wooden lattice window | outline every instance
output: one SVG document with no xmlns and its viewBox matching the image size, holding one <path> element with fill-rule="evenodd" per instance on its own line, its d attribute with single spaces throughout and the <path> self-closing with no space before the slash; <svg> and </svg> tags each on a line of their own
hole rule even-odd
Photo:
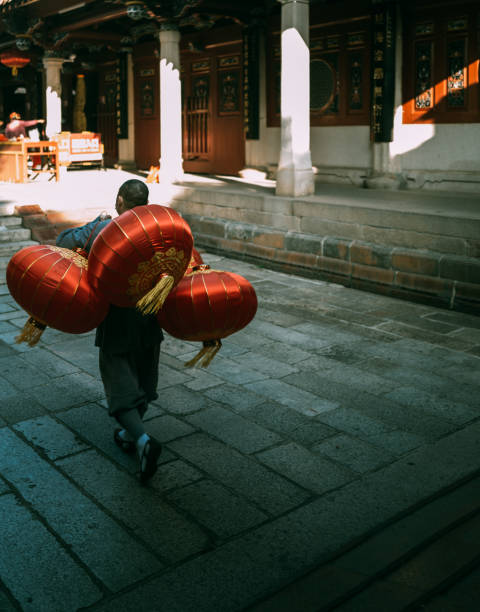
<svg viewBox="0 0 480 612">
<path fill-rule="evenodd" d="M 335 125 L 370 125 L 370 78 L 371 29 L 369 15 L 364 18 L 352 20 L 344 19 L 327 25 L 321 24 L 312 24 L 310 31 L 310 119 L 312 126 Z M 280 126 L 280 82 L 281 60 L 280 33 L 278 29 L 272 29 L 267 39 L 267 126 Z"/>
<path fill-rule="evenodd" d="M 460 123 L 480 121 L 479 90 L 479 52 L 480 8 L 478 2 L 460 5 L 456 3 L 434 9 L 421 8 L 412 13 L 406 13 L 403 20 L 405 29 L 404 50 L 404 90 L 403 119 L 404 123 Z"/>
</svg>

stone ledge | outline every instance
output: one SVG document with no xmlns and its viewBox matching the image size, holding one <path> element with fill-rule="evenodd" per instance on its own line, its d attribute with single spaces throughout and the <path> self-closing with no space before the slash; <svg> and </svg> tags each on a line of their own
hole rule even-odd
<svg viewBox="0 0 480 612">
<path fill-rule="evenodd" d="M 480 261 L 469 257 L 449 256 L 423 250 L 407 249 L 358 241 L 351 241 L 331 236 L 319 236 L 289 231 L 283 233 L 277 229 L 216 219 L 214 223 L 202 217 L 185 214 L 185 218 L 190 225 L 198 246 L 244 259 L 248 259 L 274 269 L 295 273 L 370 291 L 452 309 L 480 314 Z M 214 226 L 217 235 L 212 235 L 207 229 Z M 223 234 L 218 228 L 223 224 L 225 230 Z"/>
<path fill-rule="evenodd" d="M 456 256 L 443 256 L 440 261 L 440 276 L 446 278 L 474 284 L 480 284 L 480 260 L 476 259 Z"/>
</svg>

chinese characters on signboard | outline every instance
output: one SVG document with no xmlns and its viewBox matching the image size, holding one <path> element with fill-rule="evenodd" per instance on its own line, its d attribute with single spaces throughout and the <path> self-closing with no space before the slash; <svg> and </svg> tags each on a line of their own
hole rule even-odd
<svg viewBox="0 0 480 612">
<path fill-rule="evenodd" d="M 244 66 L 243 75 L 243 94 L 244 126 L 245 134 L 247 139 L 259 139 L 259 30 L 255 27 L 249 27 L 244 34 L 243 49 L 244 54 L 243 57 Z"/>
<path fill-rule="evenodd" d="M 145 80 L 141 83 L 140 94 L 140 113 L 142 118 L 148 118 L 154 116 L 154 84 L 153 80 Z"/>
<path fill-rule="evenodd" d="M 376 142 L 390 142 L 393 138 L 394 93 L 395 77 L 395 5 L 389 1 L 381 2 L 374 3 L 373 12 L 372 77 L 372 119 L 371 123 L 372 139 Z"/>
<path fill-rule="evenodd" d="M 116 69 L 117 77 L 116 108 L 116 128 L 118 138 L 128 138 L 128 113 L 127 72 L 127 53 L 122 53 L 119 58 Z"/>
</svg>

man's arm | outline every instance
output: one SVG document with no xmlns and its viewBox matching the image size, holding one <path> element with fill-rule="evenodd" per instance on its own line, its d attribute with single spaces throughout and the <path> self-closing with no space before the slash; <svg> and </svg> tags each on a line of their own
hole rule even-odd
<svg viewBox="0 0 480 612">
<path fill-rule="evenodd" d="M 37 124 L 40 123 L 44 123 L 44 120 L 42 119 L 36 119 L 32 120 L 21 120 L 20 123 L 26 128 L 32 127 Z"/>
<path fill-rule="evenodd" d="M 73 250 L 78 247 L 84 248 L 88 239 L 88 245 L 85 247 L 88 253 L 96 237 L 100 232 L 111 220 L 111 218 L 103 220 L 99 215 L 96 219 L 80 227 L 65 230 L 58 235 L 56 241 L 56 245 L 65 248 Z"/>
</svg>

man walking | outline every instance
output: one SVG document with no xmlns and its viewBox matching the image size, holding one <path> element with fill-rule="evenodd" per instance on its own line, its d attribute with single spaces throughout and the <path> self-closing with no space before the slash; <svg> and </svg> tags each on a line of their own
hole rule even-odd
<svg viewBox="0 0 480 612">
<path fill-rule="evenodd" d="M 155 315 L 143 315 L 134 308 L 122 308 L 111 304 L 107 316 L 97 329 L 95 343 L 99 348 L 99 366 L 110 415 L 122 426 L 114 431 L 114 441 L 124 452 L 137 452 L 140 465 L 140 481 L 145 482 L 153 476 L 157 469 L 157 461 L 161 451 L 161 445 L 156 439 L 147 434 L 142 420 L 149 403 L 157 398 L 158 369 L 160 346 L 164 336 Z M 83 226 L 63 231 L 56 239 L 57 246 L 71 249 L 84 248 L 88 253 L 96 237 L 112 219 L 99 217 Z M 117 195 L 115 209 L 119 215 L 134 207 L 148 204 L 148 188 L 144 182 L 136 179 L 131 179 L 122 184 Z"/>
</svg>

